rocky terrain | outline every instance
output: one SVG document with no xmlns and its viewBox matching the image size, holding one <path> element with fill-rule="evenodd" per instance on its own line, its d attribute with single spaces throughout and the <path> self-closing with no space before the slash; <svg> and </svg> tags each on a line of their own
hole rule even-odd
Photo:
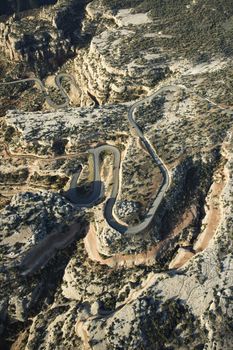
<svg viewBox="0 0 233 350">
<path fill-rule="evenodd" d="M 232 350 L 233 290 L 233 264 L 232 249 L 233 227 L 233 151 L 232 58 L 233 21 L 232 0 L 218 1 L 180 0 L 174 1 L 102 0 L 8 1 L 0 5 L 0 201 L 0 350 L 76 349 L 90 350 Z"/>
</svg>

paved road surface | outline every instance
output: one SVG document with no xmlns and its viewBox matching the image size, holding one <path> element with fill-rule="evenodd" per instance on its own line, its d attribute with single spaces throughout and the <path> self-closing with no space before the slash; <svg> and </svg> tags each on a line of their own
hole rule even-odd
<svg viewBox="0 0 233 350">
<path fill-rule="evenodd" d="M 134 118 L 136 108 L 148 101 L 149 102 L 156 96 L 165 91 L 176 91 L 180 89 L 186 90 L 202 99 L 207 101 L 228 113 L 232 114 L 232 109 L 226 109 L 212 101 L 199 95 L 182 85 L 169 85 L 158 90 L 150 96 L 138 101 L 131 106 L 128 112 L 128 120 L 131 126 L 136 132 L 141 141 L 154 161 L 156 166 L 158 166 L 163 176 L 163 180 L 156 197 L 144 220 L 140 224 L 130 227 L 123 225 L 117 221 L 116 217 L 113 213 L 114 207 L 119 189 L 120 154 L 119 150 L 115 147 L 110 145 L 103 145 L 90 150 L 88 151 L 92 154 L 94 163 L 94 184 L 92 194 L 84 198 L 80 198 L 77 194 L 77 183 L 80 173 L 80 171 L 74 175 L 71 181 L 70 189 L 65 194 L 66 198 L 75 204 L 79 207 L 89 207 L 97 204 L 104 194 L 104 187 L 100 175 L 100 154 L 105 151 L 112 152 L 114 156 L 114 162 L 113 177 L 114 181 L 111 196 L 106 202 L 104 210 L 104 215 L 107 222 L 110 226 L 121 233 L 130 234 L 136 234 L 148 228 L 154 217 L 158 208 L 162 201 L 170 185 L 170 177 L 169 172 L 166 166 L 157 154 L 153 146 L 143 133 L 137 124 Z M 79 89 L 75 81 L 74 77 L 68 74 L 62 73 L 55 76 L 55 83 L 65 101 L 63 104 L 55 104 L 48 95 L 45 87 L 40 79 L 34 78 L 23 79 L 10 82 L 0 83 L 0 85 L 6 85 L 30 81 L 37 83 L 43 93 L 45 93 L 45 97 L 48 104 L 52 107 L 56 109 L 67 107 L 69 104 L 69 98 L 61 83 L 61 78 L 68 78 L 74 86 Z"/>
<path fill-rule="evenodd" d="M 140 107 L 140 105 L 146 102 L 150 102 L 154 97 L 165 91 L 177 91 L 181 89 L 188 91 L 201 98 L 202 99 L 207 101 L 228 113 L 232 113 L 232 109 L 226 109 L 223 107 L 218 105 L 210 100 L 198 95 L 182 85 L 169 85 L 158 90 L 150 96 L 138 101 L 131 106 L 128 113 L 128 121 L 137 134 L 156 164 L 159 168 L 163 176 L 163 180 L 156 197 L 144 220 L 140 224 L 130 227 L 123 225 L 117 221 L 116 216 L 113 212 L 119 188 L 120 155 L 118 150 L 114 146 L 105 145 L 98 147 L 91 151 L 94 157 L 95 171 L 95 181 L 100 181 L 99 166 L 99 154 L 105 150 L 110 151 L 114 154 L 114 182 L 111 196 L 106 202 L 104 210 L 104 215 L 107 222 L 111 227 L 120 232 L 126 234 L 137 234 L 146 229 L 151 223 L 170 185 L 171 180 L 169 172 L 165 164 L 159 157 L 150 141 L 146 138 L 137 124 L 134 118 L 136 108 Z M 97 202 L 100 199 L 101 195 L 97 188 L 96 189 L 93 194 L 91 205 L 95 204 L 95 197 Z"/>
<path fill-rule="evenodd" d="M 74 77 L 68 74 L 64 73 L 59 73 L 55 78 L 55 83 L 57 87 L 65 101 L 64 103 L 58 104 L 57 104 L 51 100 L 43 83 L 39 78 L 33 78 L 21 79 L 9 82 L 4 82 L 0 83 L 0 86 L 6 85 L 10 85 L 19 83 L 30 82 L 35 82 L 43 93 L 44 93 L 46 101 L 52 108 L 57 109 L 64 108 L 69 106 L 69 102 L 70 100 L 68 95 L 61 83 L 61 79 L 63 78 L 67 78 L 72 83 L 70 84 L 74 85 L 79 91 L 80 89 L 75 80 Z"/>
<path fill-rule="evenodd" d="M 160 90 L 148 97 L 133 104 L 129 110 L 128 115 L 128 120 L 131 126 L 133 127 L 141 141 L 144 145 L 156 164 L 160 169 L 163 176 L 163 181 L 159 189 L 158 194 L 155 199 L 143 222 L 137 225 L 130 227 L 123 225 L 117 221 L 116 217 L 113 213 L 114 207 L 118 193 L 119 187 L 120 156 L 120 152 L 116 147 L 108 145 L 104 145 L 88 151 L 92 153 L 94 161 L 94 187 L 91 197 L 84 203 L 80 203 L 78 196 L 75 195 L 79 174 L 75 174 L 71 182 L 70 192 L 72 190 L 72 196 L 65 196 L 80 207 L 87 206 L 91 206 L 98 202 L 103 194 L 103 188 L 101 185 L 100 172 L 99 157 L 101 152 L 108 151 L 114 153 L 114 164 L 113 177 L 114 181 L 111 196 L 106 202 L 104 210 L 104 216 L 107 222 L 111 227 L 120 232 L 126 234 L 136 234 L 144 230 L 150 225 L 159 206 L 170 184 L 170 178 L 169 173 L 164 163 L 158 156 L 154 148 L 146 137 L 145 137 L 135 121 L 134 116 L 135 109 L 145 102 L 149 101 L 163 90 Z"/>
</svg>

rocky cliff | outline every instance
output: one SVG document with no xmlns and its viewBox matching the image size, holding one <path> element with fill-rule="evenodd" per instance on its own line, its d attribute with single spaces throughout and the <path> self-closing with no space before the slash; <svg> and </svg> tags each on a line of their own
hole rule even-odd
<svg viewBox="0 0 233 350">
<path fill-rule="evenodd" d="M 0 22 L 0 30 L 1 44 L 0 48 L 6 57 L 13 61 L 23 61 L 31 69 L 41 76 L 55 70 L 69 58 L 74 55 L 77 46 L 84 44 L 80 34 L 81 26 L 81 22 L 86 1 L 84 0 L 76 4 L 75 1 L 59 1 L 53 6 L 47 6 L 37 10 L 32 8 L 27 11 L 20 11 L 7 18 L 3 18 Z"/>
</svg>

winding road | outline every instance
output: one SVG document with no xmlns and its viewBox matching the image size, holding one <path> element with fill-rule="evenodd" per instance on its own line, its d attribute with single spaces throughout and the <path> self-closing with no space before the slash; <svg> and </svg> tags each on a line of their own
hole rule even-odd
<svg viewBox="0 0 233 350">
<path fill-rule="evenodd" d="M 159 168 L 163 176 L 163 180 L 158 191 L 158 193 L 151 207 L 147 213 L 145 219 L 139 224 L 131 227 L 125 226 L 119 223 L 115 218 L 113 214 L 114 206 L 118 192 L 119 182 L 119 175 L 116 177 L 114 177 L 115 181 L 112 192 L 111 197 L 107 201 L 105 205 L 104 214 L 106 220 L 109 225 L 114 229 L 122 233 L 131 235 L 132 234 L 137 234 L 148 228 L 151 223 L 158 208 L 163 199 L 165 194 L 169 187 L 170 183 L 170 176 L 167 167 L 159 157 L 156 152 L 150 141 L 146 138 L 137 124 L 134 118 L 134 114 L 136 109 L 142 104 L 154 98 L 160 91 L 158 91 L 152 95 L 134 103 L 130 108 L 128 112 L 128 120 L 133 129 L 136 131 L 137 135 L 140 139 L 153 159 L 155 163 Z M 117 174 L 119 174 L 120 163 L 117 161 L 114 166 L 117 170 Z"/>
<path fill-rule="evenodd" d="M 162 201 L 166 192 L 170 185 L 170 177 L 169 172 L 166 166 L 157 154 L 154 148 L 148 139 L 144 135 L 134 119 L 135 110 L 142 104 L 153 99 L 157 95 L 162 92 L 165 88 L 159 90 L 152 95 L 134 103 L 130 108 L 128 112 L 128 120 L 131 126 L 136 132 L 141 141 L 144 145 L 163 175 L 163 180 L 158 191 L 158 193 L 151 207 L 147 213 L 144 220 L 139 224 L 131 227 L 122 224 L 116 219 L 116 215 L 113 214 L 115 204 L 119 189 L 120 156 L 120 152 L 116 147 L 109 145 L 103 145 L 90 150 L 88 151 L 93 155 L 94 169 L 94 187 L 91 195 L 86 198 L 85 202 L 78 197 L 77 192 L 77 183 L 80 173 L 76 173 L 72 178 L 70 188 L 65 195 L 67 199 L 74 203 L 79 207 L 89 207 L 99 202 L 99 201 L 103 196 L 104 190 L 100 175 L 100 154 L 105 151 L 111 152 L 114 156 L 113 177 L 114 181 L 110 198 L 107 199 L 104 209 L 104 216 L 109 226 L 121 233 L 128 234 L 137 234 L 148 228 L 152 221 L 158 208 Z"/>
<path fill-rule="evenodd" d="M 92 193 L 87 196 L 79 196 L 77 189 L 77 184 L 81 171 L 81 166 L 78 170 L 72 177 L 69 190 L 63 193 L 67 200 L 71 202 L 78 208 L 87 208 L 96 205 L 104 196 L 104 185 L 101 179 L 101 175 L 100 156 L 102 152 L 110 152 L 114 155 L 113 175 L 113 183 L 110 198 L 107 199 L 104 205 L 104 217 L 108 226 L 125 235 L 134 235 L 144 231 L 149 227 L 166 193 L 170 186 L 171 181 L 169 172 L 165 164 L 160 158 L 152 145 L 135 121 L 135 110 L 145 102 L 149 102 L 157 95 L 164 91 L 176 91 L 180 89 L 186 90 L 216 106 L 228 113 L 232 114 L 232 110 L 220 106 L 208 99 L 204 98 L 182 85 L 171 85 L 161 88 L 148 97 L 134 103 L 128 110 L 128 121 L 131 127 L 131 131 L 136 134 L 153 160 L 156 166 L 158 166 L 163 176 L 163 180 L 161 184 L 155 199 L 144 219 L 141 223 L 130 227 L 120 222 L 114 213 L 114 207 L 119 191 L 119 179 L 121 160 L 121 155 L 119 150 L 115 147 L 111 145 L 101 145 L 88 151 L 92 155 L 93 161 L 94 177 Z M 64 247 L 68 244 L 76 237 L 77 227 L 73 224 L 67 233 L 61 235 L 55 232 L 27 253 L 19 265 L 22 271 L 21 273 L 26 276 L 45 265 L 48 260 L 56 253 L 56 250 Z M 45 87 L 40 79 L 34 78 L 2 83 L 0 85 L 6 84 L 8 85 L 22 82 L 33 81 L 37 83 L 40 88 L 46 95 L 46 101 L 52 108 L 59 109 L 69 106 L 69 97 L 61 84 L 62 77 L 68 78 L 78 89 L 74 78 L 67 74 L 59 74 L 55 79 L 55 83 L 61 94 L 64 98 L 65 102 L 61 104 L 54 103 L 48 95 Z"/>
<path fill-rule="evenodd" d="M 104 208 L 104 216 L 109 226 L 121 233 L 128 234 L 137 234 L 148 228 L 152 221 L 170 185 L 171 180 L 169 172 L 163 161 L 161 160 L 153 146 L 140 129 L 135 120 L 135 110 L 145 102 L 149 102 L 156 96 L 165 91 L 176 91 L 180 89 L 186 90 L 218 107 L 228 113 L 232 113 L 232 110 L 227 109 L 204 97 L 200 96 L 183 85 L 169 85 L 159 89 L 151 95 L 135 103 L 129 108 L 128 115 L 128 122 L 154 161 L 156 166 L 158 166 L 163 176 L 163 180 L 161 184 L 156 197 L 144 220 L 140 223 L 131 227 L 121 224 L 113 213 L 115 204 L 119 190 L 119 176 L 121 159 L 119 150 L 115 147 L 111 145 L 103 145 L 89 150 L 89 153 L 92 154 L 94 167 L 94 177 L 93 190 L 91 194 L 85 198 L 81 198 L 78 194 L 77 189 L 77 183 L 81 170 L 74 174 L 71 180 L 70 188 L 64 195 L 69 201 L 73 203 L 79 208 L 90 207 L 98 203 L 104 197 L 104 186 L 101 181 L 100 168 L 100 154 L 106 151 L 110 152 L 114 155 L 113 178 L 114 180 L 112 188 L 111 197 L 107 199 Z M 51 100 L 43 83 L 40 79 L 36 78 L 21 79 L 16 81 L 0 83 L 0 86 L 25 82 L 34 81 L 45 95 L 46 101 L 52 108 L 57 109 L 64 108 L 69 106 L 69 96 L 63 87 L 61 82 L 62 78 L 67 78 L 78 89 L 80 88 L 76 83 L 74 77 L 68 74 L 62 73 L 55 76 L 55 83 L 65 101 L 63 104 L 57 104 Z"/>
<path fill-rule="evenodd" d="M 133 234 L 137 234 L 147 229 L 151 223 L 166 193 L 170 186 L 171 180 L 169 172 L 165 164 L 158 155 L 153 146 L 140 129 L 135 120 L 135 113 L 136 109 L 146 102 L 150 102 L 153 98 L 165 91 L 177 91 L 180 89 L 187 91 L 219 108 L 227 113 L 232 113 L 232 109 L 227 109 L 206 98 L 200 96 L 183 85 L 169 85 L 159 89 L 151 95 L 133 104 L 128 111 L 128 119 L 129 123 L 137 135 L 141 142 L 145 147 L 157 166 L 158 166 L 163 176 L 163 180 L 158 191 L 158 193 L 151 207 L 147 213 L 144 220 L 140 224 L 130 227 L 126 225 L 122 225 L 117 219 L 113 212 L 119 189 L 120 156 L 118 149 L 116 147 L 108 145 L 104 145 L 88 151 L 92 154 L 94 161 L 94 189 L 89 201 L 85 206 L 91 206 L 100 200 L 103 193 L 103 186 L 101 188 L 99 159 L 100 153 L 104 151 L 111 151 L 114 155 L 114 172 L 113 176 L 114 180 L 111 197 L 107 199 L 104 209 L 104 216 L 109 226 L 121 233 L 132 235 Z M 78 197 L 75 193 L 77 185 L 78 176 L 75 174 L 71 182 L 71 187 L 73 191 L 73 196 L 72 201 L 81 207 L 83 206 Z"/>
<path fill-rule="evenodd" d="M 6 85 L 10 85 L 27 82 L 33 82 L 37 84 L 40 89 L 42 93 L 44 93 L 46 101 L 52 108 L 57 109 L 64 108 L 69 106 L 70 99 L 67 93 L 63 87 L 61 82 L 62 78 L 67 78 L 72 83 L 70 84 L 74 85 L 79 91 L 80 89 L 75 80 L 73 76 L 65 73 L 61 73 L 56 76 L 55 77 L 55 84 L 58 89 L 60 92 L 62 97 L 64 98 L 65 102 L 60 104 L 56 104 L 55 101 L 54 103 L 48 94 L 46 89 L 42 81 L 38 78 L 31 78 L 21 79 L 9 82 L 4 82 L 0 83 L 0 86 Z"/>
<path fill-rule="evenodd" d="M 74 174 L 71 180 L 70 189 L 65 193 L 65 197 L 73 203 L 80 207 L 90 207 L 96 204 L 104 195 L 104 186 L 101 181 L 100 170 L 100 153 L 107 151 L 113 153 L 114 157 L 114 167 L 113 174 L 114 182 L 111 196 L 116 197 L 118 193 L 119 179 L 120 155 L 119 151 L 116 147 L 109 145 L 103 145 L 93 149 L 90 149 L 88 152 L 93 155 L 94 177 L 94 184 L 92 193 L 84 199 L 79 197 L 77 194 L 77 182 L 80 174 L 80 170 L 78 173 Z"/>
</svg>

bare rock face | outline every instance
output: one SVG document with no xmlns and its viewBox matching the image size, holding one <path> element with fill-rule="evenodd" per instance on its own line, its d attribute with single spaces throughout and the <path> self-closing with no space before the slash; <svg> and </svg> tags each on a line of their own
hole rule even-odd
<svg viewBox="0 0 233 350">
<path fill-rule="evenodd" d="M 181 139 L 189 145 L 195 139 L 197 151 L 178 157 L 180 149 L 174 146 L 175 140 L 170 141 L 166 132 L 172 133 L 179 128 L 180 119 L 169 112 L 173 105 L 169 91 L 166 106 L 156 122 L 152 117 L 147 119 L 145 134 L 155 142 L 160 142 L 159 154 L 167 159 L 173 180 L 169 190 L 149 230 L 135 235 L 122 234 L 108 226 L 103 216 L 103 203 L 79 213 L 96 222 L 96 240 L 89 241 L 91 248 L 95 248 L 100 257 L 98 262 L 92 261 L 86 252 L 82 241 L 73 243 L 69 241 L 70 230 L 58 231 L 55 236 L 51 230 L 65 222 L 69 223 L 77 213 L 77 209 L 59 194 L 50 193 L 50 189 L 37 193 L 25 193 L 14 196 L 9 204 L 1 212 L 3 253 L 4 259 L 0 277 L 5 287 L 2 296 L 9 317 L 15 322 L 22 324 L 33 318 L 23 342 L 25 349 L 36 350 L 39 344 L 53 348 L 53 343 L 72 348 L 98 350 L 107 349 L 149 349 L 165 347 L 177 349 L 212 349 L 217 343 L 217 349 L 228 348 L 231 343 L 231 336 L 223 337 L 229 324 L 232 312 L 228 296 L 231 292 L 232 278 L 230 272 L 232 268 L 230 231 L 232 224 L 232 177 L 231 138 L 229 133 L 215 131 L 214 137 L 195 129 L 201 104 L 192 104 L 193 113 L 188 115 L 190 139 Z M 63 157 L 74 157 L 82 164 L 81 154 L 87 149 L 104 142 L 118 145 L 122 143 L 126 144 L 130 136 L 127 115 L 128 103 L 100 107 L 70 108 L 64 111 L 24 113 L 17 111 L 8 112 L 4 119 L 5 125 L 12 128 L 12 136 L 8 143 L 9 152 L 18 157 L 36 158 L 37 169 L 42 157 L 54 160 L 53 149 L 54 141 L 60 138 L 68 140 L 62 154 L 54 157 L 57 162 L 63 161 Z M 180 253 L 183 244 L 193 252 L 179 270 L 169 267 L 170 262 Z M 206 222 L 211 222 L 211 228 L 207 227 L 207 245 L 204 238 L 195 247 L 199 237 L 205 233 Z M 6 294 L 9 289 L 8 276 L 14 279 L 14 293 Z M 14 266 L 25 256 L 26 271 Z M 230 128 L 230 116 L 222 114 L 222 119 L 226 128 Z M 103 156 L 101 162 L 102 176 L 108 177 L 110 165 L 105 174 Z M 188 95 L 178 103 L 184 115 L 184 101 L 188 104 Z M 215 149 L 212 142 L 217 139 L 223 144 L 221 148 Z M 206 121 L 215 122 L 209 113 L 205 112 Z M 71 161 L 69 175 L 73 174 L 76 168 Z M 124 204 L 127 210 L 135 207 L 131 202 Z M 70 247 L 59 242 L 67 237 Z M 159 125 L 161 134 L 153 139 Z M 49 168 L 47 160 L 45 171 L 53 171 Z M 33 251 L 32 244 L 37 243 L 37 249 Z M 106 196 L 111 193 L 106 185 Z M 127 264 L 127 259 L 131 259 L 130 269 Z M 45 291 L 50 290 L 54 291 L 49 296 Z M 203 205 L 208 195 L 208 205 Z M 147 264 L 147 255 L 152 263 Z M 217 185 L 218 192 L 211 187 Z M 60 248 L 54 251 L 54 244 Z M 216 202 L 216 192 L 220 198 Z M 166 150 L 167 144 L 173 146 Z M 182 121 L 185 125 L 185 114 Z M 132 154 L 132 162 L 136 161 Z"/>
<path fill-rule="evenodd" d="M 68 58 L 74 55 L 75 49 L 78 43 L 82 41 L 78 39 L 80 30 L 80 22 L 83 15 L 83 8 L 86 0 L 79 2 L 78 6 L 72 1 L 59 1 L 53 6 L 45 7 L 41 9 L 31 10 L 33 12 L 20 12 L 0 22 L 0 36 L 1 40 L 0 49 L 11 61 L 22 61 L 42 76 L 44 76 L 49 71 L 53 71 L 64 62 Z M 42 64 L 46 61 L 46 65 Z"/>
<path fill-rule="evenodd" d="M 4 52 L 11 60 L 28 62 L 29 64 L 33 64 L 33 60 L 37 61 L 39 57 L 43 60 L 47 59 L 51 70 L 58 65 L 56 62 L 62 62 L 62 57 L 66 57 L 73 52 L 68 39 L 65 39 L 61 32 L 60 34 L 57 28 L 52 26 L 50 22 L 44 19 L 44 32 L 40 31 L 42 30 L 37 31 L 38 23 L 43 21 L 43 19 L 37 22 L 33 19 L 31 20 L 26 18 L 21 20 L 19 25 L 18 21 L 14 18 L 10 18 L 6 23 L 1 23 L 1 48 Z"/>
<path fill-rule="evenodd" d="M 72 153 L 83 150 L 85 152 L 88 147 L 99 142 L 103 143 L 111 139 L 111 131 L 113 127 L 119 130 L 116 140 L 119 139 L 127 138 L 126 132 L 128 129 L 127 114 L 128 106 L 125 104 L 117 104 L 119 105 L 106 106 L 99 108 L 73 108 L 67 109 L 65 114 L 61 110 L 44 113 L 40 112 L 36 113 L 24 113 L 20 111 L 9 111 L 5 119 L 6 125 L 12 128 L 12 136 L 8 143 L 8 147 L 15 153 L 27 153 L 48 155 L 56 151 L 56 143 L 64 143 L 63 153 Z M 31 146 L 31 151 L 28 145 L 29 143 Z M 4 134 L 7 135 L 7 128 Z"/>
<path fill-rule="evenodd" d="M 106 20 L 108 24 L 106 29 L 102 29 L 98 34 L 94 36 L 88 49 L 84 49 L 79 52 L 75 61 L 75 68 L 77 77 L 84 89 L 96 97 L 97 101 L 101 104 L 108 102 L 125 101 L 136 98 L 149 90 L 156 84 L 170 75 L 169 58 L 163 52 L 161 41 L 158 30 L 149 17 L 147 13 L 141 13 L 133 14 L 130 8 L 116 13 L 105 7 L 99 1 L 92 1 L 86 8 L 87 16 L 83 25 L 89 27 L 90 23 L 101 23 L 101 20 Z"/>
<path fill-rule="evenodd" d="M 51 193 L 42 192 L 38 193 L 27 193 L 19 194 L 13 197 L 10 205 L 5 207 L 1 214 L 1 237 L 2 241 L 13 234 L 13 230 L 16 230 L 16 236 L 17 234 L 17 230 L 20 229 L 20 223 L 27 222 L 33 232 L 32 243 L 35 243 L 44 238 L 48 229 L 53 227 L 54 224 L 63 221 L 64 217 L 72 216 L 74 209 L 71 204 L 65 202 L 64 198 Z"/>
<path fill-rule="evenodd" d="M 151 297 L 149 299 L 142 297 L 133 303 L 125 305 L 124 309 L 120 309 L 115 315 L 107 320 L 104 329 L 105 331 L 103 336 L 108 337 L 105 341 L 101 335 L 101 321 L 95 318 L 92 324 L 87 325 L 78 321 L 77 326 L 77 333 L 82 336 L 82 331 L 86 330 L 92 332 L 95 328 L 95 337 L 90 339 L 90 342 L 93 343 L 92 349 L 97 350 L 110 348 L 115 349 L 126 347 L 132 349 L 136 349 L 140 346 L 141 350 L 150 348 L 159 349 L 163 346 L 178 348 L 192 349 L 196 346 L 202 346 L 204 339 L 204 334 L 200 330 L 198 322 L 193 315 L 191 311 L 187 307 L 183 306 L 181 301 L 168 300 L 165 304 L 160 304 L 159 299 Z M 124 327 L 119 326 L 123 320 Z M 164 339 L 160 342 L 161 333 Z M 127 323 L 124 323 L 123 319 L 127 319 Z M 174 316 L 171 316 L 171 309 Z M 155 329 L 152 334 L 151 329 Z"/>
<path fill-rule="evenodd" d="M 1 212 L 1 240 L 0 245 L 2 256 L 0 269 L 1 293 L 0 317 L 1 333 L 4 333 L 6 328 L 6 319 L 10 319 L 12 322 L 21 323 L 28 319 L 29 315 L 35 311 L 38 306 L 46 300 L 51 304 L 52 296 L 50 287 L 53 289 L 59 274 L 47 266 L 56 255 L 56 259 L 61 260 L 61 266 L 65 267 L 67 263 L 66 255 L 63 254 L 64 247 L 69 250 L 72 243 L 79 236 L 81 228 L 79 224 L 76 225 L 75 220 L 80 223 L 81 217 L 77 211 L 59 195 L 44 192 L 37 193 L 25 193 L 14 196 L 9 206 L 4 208 Z M 31 276 L 37 271 L 38 273 L 37 277 L 29 277 L 30 283 L 26 276 Z M 41 256 L 39 266 L 36 256 Z M 12 289 L 10 294 L 8 293 L 10 285 Z M 48 293 L 45 291 L 48 286 Z"/>
<path fill-rule="evenodd" d="M 232 245 L 229 228 L 233 225 L 230 214 L 232 207 L 229 201 L 229 189 L 232 185 L 232 178 L 229 177 L 221 198 L 222 205 L 225 210 L 215 236 L 208 248 L 198 254 L 176 273 L 172 270 L 165 273 L 149 273 L 145 279 L 140 281 L 140 286 L 131 284 L 128 294 L 126 285 L 118 295 L 126 294 L 124 299 L 120 299 L 114 312 L 105 316 L 99 312 L 98 316 L 87 315 L 81 319 L 77 320 L 76 329 L 77 333 L 83 340 L 84 344 L 90 345 L 91 349 L 117 349 L 123 347 L 137 349 L 139 345 L 143 349 L 154 348 L 159 349 L 163 346 L 176 348 L 193 349 L 198 348 L 211 349 L 215 347 L 219 350 L 223 348 L 230 349 L 232 340 L 231 332 L 228 331 L 232 314 L 232 306 L 228 297 L 232 298 L 232 264 L 231 253 Z M 231 169 L 232 160 L 230 156 L 226 168 Z M 163 341 L 160 345 L 161 333 Z M 159 334 L 155 333 L 159 328 Z M 85 344 L 85 339 L 89 340 Z"/>
</svg>

